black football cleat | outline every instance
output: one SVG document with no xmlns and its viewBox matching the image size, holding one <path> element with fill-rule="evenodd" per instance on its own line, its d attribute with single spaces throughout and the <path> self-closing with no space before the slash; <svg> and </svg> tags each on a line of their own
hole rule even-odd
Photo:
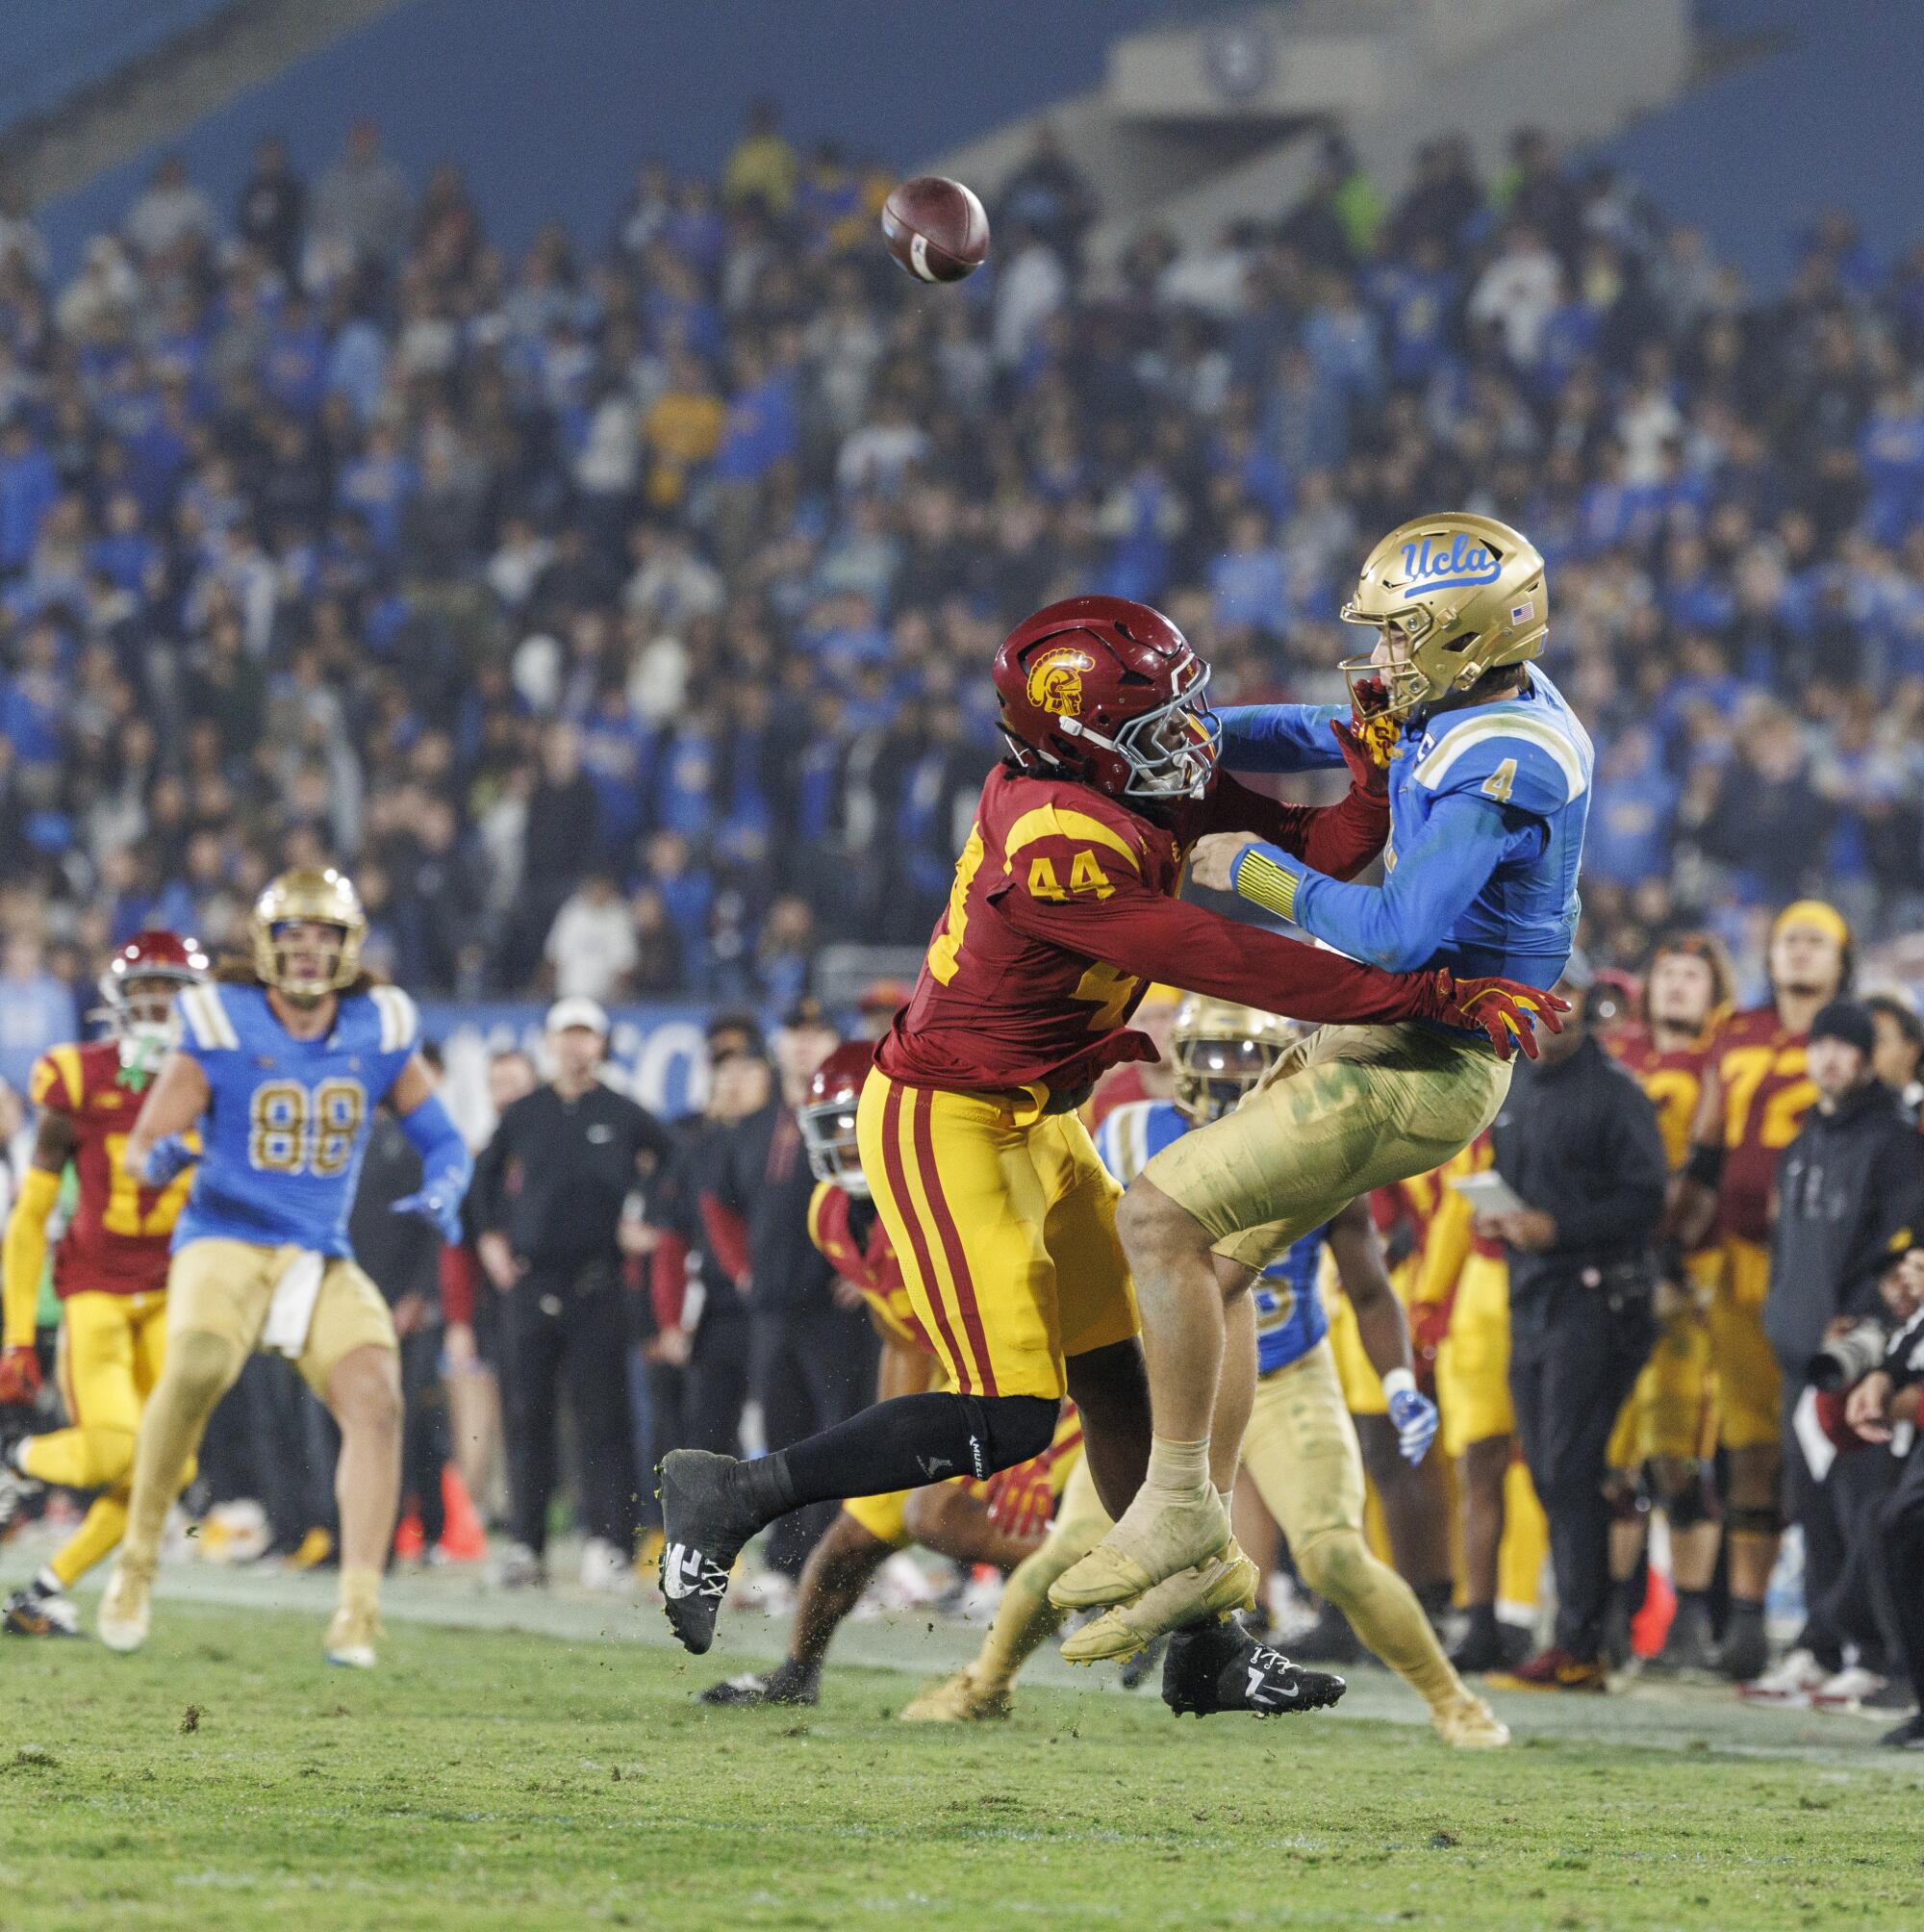
<svg viewBox="0 0 1924 1932">
<path fill-rule="evenodd" d="M 49 1588 L 38 1578 L 10 1595 L 0 1607 L 0 1631 L 12 1636 L 79 1639 L 83 1636 L 76 1608 L 59 1588 Z"/>
<path fill-rule="evenodd" d="M 1144 1649 L 1124 1660 L 1119 1667 L 1118 1680 L 1122 1689 L 1132 1691 L 1140 1688 L 1161 1665 L 1170 1640 L 1166 1633 L 1157 1637 Z"/>
<path fill-rule="evenodd" d="M 819 1703 L 819 1674 L 785 1660 L 773 1669 L 764 1673 L 743 1673 L 711 1686 L 700 1693 L 697 1700 L 705 1705 L 739 1708 L 761 1706 L 813 1707 Z"/>
<path fill-rule="evenodd" d="M 1205 1716 L 1228 1712 L 1245 1712 L 1266 1717 L 1331 1707 L 1344 1695 L 1348 1685 L 1340 1675 L 1298 1667 L 1277 1650 L 1259 1643 L 1232 1620 L 1177 1631 L 1172 1637 L 1163 1673 L 1162 1699 L 1176 1715 Z"/>
<path fill-rule="evenodd" d="M 765 1521 L 743 1495 L 739 1473 L 745 1466 L 734 1458 L 703 1451 L 682 1450 L 670 1453 L 660 1464 L 660 1494 L 664 1522 L 664 1543 L 658 1568 L 667 1617 L 679 1641 L 693 1654 L 704 1654 L 712 1644 L 717 1618 L 737 1556 Z"/>
</svg>

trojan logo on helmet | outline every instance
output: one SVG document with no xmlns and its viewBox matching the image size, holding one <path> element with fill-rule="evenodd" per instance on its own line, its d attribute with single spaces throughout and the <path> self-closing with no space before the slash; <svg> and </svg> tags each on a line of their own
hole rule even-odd
<svg viewBox="0 0 1924 1932">
<path fill-rule="evenodd" d="M 1214 773 L 1221 725 L 1205 704 L 1209 670 L 1173 622 L 1148 605 L 1112 597 L 1089 596 L 1061 600 L 1033 614 L 1010 633 L 997 653 L 993 675 L 1001 705 L 1000 725 L 1018 769 L 1080 781 L 1120 800 L 1202 799 Z"/>
<path fill-rule="evenodd" d="M 1026 690 L 1030 702 L 1040 711 L 1052 716 L 1080 717 L 1083 702 L 1082 674 L 1095 669 L 1095 660 L 1086 652 L 1070 646 L 1045 651 L 1029 665 L 1026 674 Z"/>
</svg>

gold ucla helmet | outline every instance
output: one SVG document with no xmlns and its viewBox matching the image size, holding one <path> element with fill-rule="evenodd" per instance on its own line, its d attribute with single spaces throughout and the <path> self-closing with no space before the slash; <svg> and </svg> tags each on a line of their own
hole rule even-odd
<svg viewBox="0 0 1924 1932">
<path fill-rule="evenodd" d="M 1295 1023 L 1253 1007 L 1219 999 L 1193 994 L 1184 999 L 1177 1014 L 1171 1036 L 1176 1106 L 1197 1125 L 1205 1124 L 1231 1110 L 1304 1030 Z"/>
<path fill-rule="evenodd" d="M 354 886 L 344 875 L 332 868 L 293 868 L 273 879 L 257 900 L 249 924 L 255 969 L 262 981 L 297 1000 L 316 1000 L 352 983 L 357 977 L 367 920 Z M 337 928 L 341 937 L 331 964 L 318 974 L 294 976 L 288 969 L 277 934 L 280 928 L 296 921 Z"/>
<path fill-rule="evenodd" d="M 1359 681 L 1380 677 L 1387 696 L 1387 712 L 1400 716 L 1469 688 L 1486 674 L 1540 655 L 1548 616 L 1544 559 L 1521 533 L 1491 518 L 1454 512 L 1415 519 L 1380 539 L 1362 567 L 1355 594 L 1340 612 L 1343 622 L 1374 627 L 1400 625 L 1408 643 L 1405 660 L 1384 666 L 1361 657 L 1344 660 L 1341 666 L 1354 691 Z M 1384 708 L 1359 699 L 1360 710 Z"/>
</svg>

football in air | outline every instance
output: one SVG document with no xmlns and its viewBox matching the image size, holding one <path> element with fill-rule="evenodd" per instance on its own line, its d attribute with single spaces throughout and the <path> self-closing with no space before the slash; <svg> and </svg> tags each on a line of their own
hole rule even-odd
<svg viewBox="0 0 1924 1932">
<path fill-rule="evenodd" d="M 988 253 L 990 236 L 987 216 L 979 198 L 964 184 L 940 176 L 919 176 L 900 183 L 890 193 L 882 211 L 881 225 L 889 250 L 899 265 L 918 279 L 931 284 L 960 281 L 981 266 Z"/>
</svg>

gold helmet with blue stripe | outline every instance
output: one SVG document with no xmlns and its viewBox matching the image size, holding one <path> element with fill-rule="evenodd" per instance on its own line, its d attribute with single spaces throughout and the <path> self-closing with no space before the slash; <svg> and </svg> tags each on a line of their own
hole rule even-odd
<svg viewBox="0 0 1924 1932">
<path fill-rule="evenodd" d="M 285 872 L 270 882 L 256 901 L 249 928 L 254 965 L 260 980 L 297 1001 L 314 1002 L 349 985 L 357 979 L 367 921 L 351 879 L 336 869 L 305 867 Z M 289 947 L 289 928 L 305 926 L 332 928 L 339 936 L 333 948 Z M 303 957 L 313 957 L 313 965 L 303 965 Z"/>
<path fill-rule="evenodd" d="M 1458 511 L 1417 518 L 1395 528 L 1378 543 L 1363 564 L 1355 593 L 1339 613 L 1345 623 L 1375 627 L 1387 642 L 1386 662 L 1364 656 L 1341 662 L 1359 711 L 1404 716 L 1473 687 L 1484 674 L 1540 656 L 1547 628 L 1548 608 L 1543 557 L 1522 533 L 1494 519 Z"/>
<path fill-rule="evenodd" d="M 1308 1030 L 1290 1020 L 1240 1004 L 1193 993 L 1182 1000 L 1171 1034 L 1175 1105 L 1196 1125 L 1203 1125 L 1233 1109 L 1266 1074 L 1289 1045 Z"/>
</svg>

